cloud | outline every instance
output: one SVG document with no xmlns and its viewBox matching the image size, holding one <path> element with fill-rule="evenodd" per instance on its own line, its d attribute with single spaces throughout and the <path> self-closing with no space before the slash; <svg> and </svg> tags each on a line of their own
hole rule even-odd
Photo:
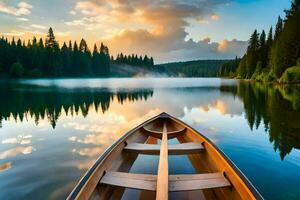
<svg viewBox="0 0 300 200">
<path fill-rule="evenodd" d="M 48 28 L 42 25 L 35 24 L 31 24 L 30 26 L 37 29 L 45 30 Z"/>
<path fill-rule="evenodd" d="M 128 54 L 134 53 L 138 50 L 140 54 L 148 54 L 153 55 L 158 62 L 169 61 L 172 59 L 177 60 L 182 58 L 186 59 L 231 58 L 244 54 L 246 43 L 226 40 L 227 44 L 213 42 L 186 40 L 188 34 L 186 30 L 192 20 L 198 21 L 199 25 L 204 24 L 208 24 L 209 20 L 218 21 L 220 18 L 214 11 L 216 7 L 232 1 L 228 0 L 222 0 L 182 1 L 160 1 L 140 0 L 124 1 L 114 0 L 110 1 L 96 0 L 80 1 L 75 5 L 74 10 L 82 14 L 83 18 L 67 22 L 65 23 L 70 26 L 82 26 L 89 30 L 94 30 L 102 28 L 114 26 L 114 32 L 109 31 L 105 37 L 104 42 L 109 46 L 112 53 L 124 52 Z"/>
<path fill-rule="evenodd" d="M 236 52 L 244 52 L 248 44 L 248 42 L 246 41 L 242 41 L 235 39 L 234 39 L 230 41 L 225 39 L 226 40 L 224 40 L 218 44 L 218 51 L 222 53 L 233 54 Z"/>
<path fill-rule="evenodd" d="M 69 12 L 69 14 L 74 15 L 76 15 L 76 11 L 72 10 Z"/>
<path fill-rule="evenodd" d="M 10 6 L 4 3 L 5 2 L 0 2 L 0 12 L 17 16 L 25 15 L 29 15 L 31 12 L 31 8 L 32 10 L 33 6 L 27 3 L 22 1 L 16 7 L 12 6 Z"/>
<path fill-rule="evenodd" d="M 200 19 L 198 21 L 199 24 L 209 24 L 209 21 L 208 20 Z"/>
<path fill-rule="evenodd" d="M 0 35 L 9 36 L 16 36 L 20 37 L 24 35 L 25 35 L 25 33 L 21 31 L 13 30 L 9 32 L 0 33 L 2 34 Z"/>
<path fill-rule="evenodd" d="M 220 19 L 220 16 L 216 15 L 212 15 L 211 18 L 212 20 L 217 21 Z"/>
<path fill-rule="evenodd" d="M 29 19 L 25 18 L 20 18 L 22 17 L 18 18 L 17 19 L 17 20 L 22 21 L 29 21 Z"/>
</svg>

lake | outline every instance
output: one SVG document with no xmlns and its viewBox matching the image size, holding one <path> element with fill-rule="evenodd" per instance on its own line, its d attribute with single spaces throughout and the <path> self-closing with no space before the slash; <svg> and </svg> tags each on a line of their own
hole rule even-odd
<svg viewBox="0 0 300 200">
<path fill-rule="evenodd" d="M 110 79 L 47 79 L 8 81 L 0 82 L 1 93 L 0 110 L 0 199 L 64 199 L 87 170 L 105 149 L 130 129 L 150 118 L 164 111 L 182 120 L 209 138 L 222 150 L 227 154 L 266 199 L 300 199 L 300 87 L 262 84 L 214 78 L 114 78 Z"/>
</svg>

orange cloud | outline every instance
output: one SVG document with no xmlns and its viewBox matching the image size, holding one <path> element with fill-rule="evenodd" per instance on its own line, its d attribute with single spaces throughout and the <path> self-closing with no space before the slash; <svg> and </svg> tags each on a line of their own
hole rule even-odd
<svg viewBox="0 0 300 200">
<path fill-rule="evenodd" d="M 216 15 L 212 15 L 211 18 L 212 20 L 217 21 L 220 19 L 220 16 Z"/>
</svg>

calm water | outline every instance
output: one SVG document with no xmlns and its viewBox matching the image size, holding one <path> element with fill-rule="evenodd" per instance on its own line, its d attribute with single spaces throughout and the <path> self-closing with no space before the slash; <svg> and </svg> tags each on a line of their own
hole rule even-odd
<svg viewBox="0 0 300 200">
<path fill-rule="evenodd" d="M 30 80 L 6 82 L 1 82 L 0 105 L 0 199 L 65 199 L 76 183 L 102 152 L 125 132 L 151 117 L 165 111 L 181 119 L 214 141 L 235 163 L 250 180 L 266 199 L 300 199 L 300 88 L 296 86 L 288 87 L 237 82 L 233 80 L 209 79 L 127 79 L 82 79 Z M 173 165 L 179 162 L 173 159 Z M 150 164 L 155 165 L 155 161 Z"/>
</svg>

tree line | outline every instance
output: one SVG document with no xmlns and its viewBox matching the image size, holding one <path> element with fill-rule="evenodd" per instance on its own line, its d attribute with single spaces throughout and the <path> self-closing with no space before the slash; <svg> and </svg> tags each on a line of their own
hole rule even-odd
<svg viewBox="0 0 300 200">
<path fill-rule="evenodd" d="M 254 79 L 260 81 L 275 81 L 275 80 L 284 82 L 295 81 L 300 81 L 300 4 L 300 0 L 294 0 L 291 5 L 291 9 L 285 11 L 286 15 L 285 20 L 279 17 L 274 32 L 272 26 L 267 35 L 264 29 L 260 34 L 256 29 L 252 34 L 249 41 L 249 45 L 246 53 L 239 62 L 229 61 L 232 62 L 221 67 L 220 76 L 229 76 L 228 72 L 232 72 L 233 76 L 244 79 Z"/>
<path fill-rule="evenodd" d="M 52 28 L 50 28 L 45 41 L 42 38 L 38 39 L 34 37 L 26 43 L 20 39 L 16 40 L 13 37 L 11 41 L 4 37 L 0 38 L 0 72 L 1 76 L 6 76 L 14 78 L 28 77 L 32 78 L 41 77 L 106 77 L 110 76 L 111 63 L 134 65 L 139 66 L 153 66 L 154 60 L 146 55 L 144 58 L 135 56 L 118 56 L 115 61 L 109 52 L 109 48 L 102 43 L 98 48 L 95 43 L 93 51 L 90 50 L 85 39 L 81 39 L 80 43 L 69 41 L 69 43 L 64 42 L 61 48 L 56 39 Z"/>
<path fill-rule="evenodd" d="M 221 65 L 218 75 L 218 76 L 223 77 L 231 77 L 231 78 L 235 77 L 235 73 L 241 60 L 241 59 L 237 57 L 233 60 L 230 60 Z"/>
<path fill-rule="evenodd" d="M 179 62 L 169 63 L 157 65 L 158 71 L 158 72 L 163 73 L 164 73 L 170 76 L 191 77 L 217 77 L 221 66 L 227 62 L 227 60 L 194 60 L 196 61 Z"/>
<path fill-rule="evenodd" d="M 137 66 L 150 67 L 154 66 L 154 62 L 153 57 L 149 58 L 146 54 L 144 57 L 144 58 L 141 56 L 136 55 L 138 54 L 127 55 L 123 55 L 123 53 L 119 53 L 121 54 L 118 54 L 115 60 L 112 57 L 112 61 L 113 59 L 115 63 L 120 64 L 126 64 L 134 66 Z"/>
</svg>

